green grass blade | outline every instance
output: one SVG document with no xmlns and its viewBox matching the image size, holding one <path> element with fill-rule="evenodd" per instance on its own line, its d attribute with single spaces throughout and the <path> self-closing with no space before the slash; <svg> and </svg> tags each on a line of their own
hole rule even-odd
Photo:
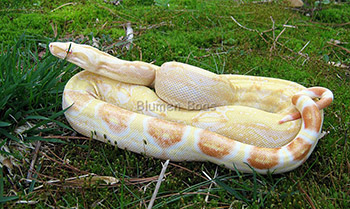
<svg viewBox="0 0 350 209">
<path fill-rule="evenodd" d="M 1 134 L 7 137 L 8 138 L 18 142 L 20 142 L 20 139 L 7 132 L 5 129 L 0 128 L 0 134 Z"/>
<path fill-rule="evenodd" d="M 34 187 L 36 182 L 37 174 L 40 170 L 42 165 L 43 164 L 39 164 L 37 169 L 36 170 L 35 174 L 32 176 L 32 180 L 28 191 L 30 193 L 34 191 Z"/>
<path fill-rule="evenodd" d="M 41 116 L 40 115 L 34 116 L 28 116 L 24 119 L 30 120 L 31 119 L 39 120 L 43 120 L 42 121 L 36 124 L 36 125 L 29 129 L 24 132 L 26 133 L 30 132 L 45 124 L 49 122 L 53 122 L 62 127 L 63 128 L 73 131 L 70 127 L 64 124 L 63 123 L 53 119 L 63 115 L 65 111 L 67 111 L 70 107 L 67 108 L 58 112 L 54 114 L 49 117 Z"/>
<path fill-rule="evenodd" d="M 0 203 L 5 203 L 11 201 L 16 200 L 20 197 L 16 196 L 9 196 L 5 197 L 0 197 Z"/>
<path fill-rule="evenodd" d="M 67 144 L 67 142 L 60 139 L 50 138 L 45 138 L 38 136 L 29 136 L 31 137 L 26 137 L 24 138 L 26 142 L 44 141 L 46 142 L 57 143 Z"/>
<path fill-rule="evenodd" d="M 217 184 L 223 188 L 232 195 L 238 199 L 243 201 L 248 204 L 250 201 L 241 194 L 229 186 L 219 179 L 218 178 L 214 178 L 216 179 L 213 179 Z"/>
<path fill-rule="evenodd" d="M 0 127 L 7 127 L 11 125 L 12 124 L 7 122 L 1 121 L 0 122 Z"/>
</svg>

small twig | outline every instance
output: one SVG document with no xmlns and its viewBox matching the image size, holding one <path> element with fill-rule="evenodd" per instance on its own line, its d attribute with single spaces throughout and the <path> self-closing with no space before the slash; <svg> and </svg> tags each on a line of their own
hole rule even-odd
<svg viewBox="0 0 350 209">
<path fill-rule="evenodd" d="M 110 13 L 119 17 L 113 10 L 107 7 L 101 6 L 103 5 L 98 5 L 100 8 L 108 10 Z"/>
<path fill-rule="evenodd" d="M 270 18 L 272 22 L 272 27 L 273 39 L 274 41 L 272 47 L 270 48 L 270 52 L 271 52 L 276 49 L 276 45 L 275 30 L 275 22 L 272 16 L 270 16 Z"/>
<path fill-rule="evenodd" d="M 41 141 L 37 141 L 36 144 L 34 152 L 34 155 L 32 160 L 30 166 L 27 176 L 27 179 L 31 179 L 34 169 L 35 164 L 39 151 L 41 145 Z"/>
<path fill-rule="evenodd" d="M 269 43 L 262 35 L 263 34 L 257 31 L 258 35 L 263 39 L 266 44 L 270 44 Z"/>
<path fill-rule="evenodd" d="M 279 38 L 286 29 L 286 27 L 284 27 L 282 31 L 278 34 L 275 40 L 275 44 L 277 42 Z"/>
<path fill-rule="evenodd" d="M 81 175 L 77 177 L 72 177 L 62 180 L 60 179 L 50 180 L 42 183 L 44 184 L 35 188 L 36 190 L 42 188 L 45 184 L 49 184 L 54 185 L 60 183 L 64 185 L 65 186 L 70 186 L 74 187 L 78 186 L 83 185 L 85 180 L 88 180 L 89 183 L 94 184 L 99 181 L 103 181 L 106 187 L 107 186 L 112 186 L 117 185 L 118 182 L 119 184 L 119 179 L 109 176 L 100 176 L 93 173 L 89 173 L 87 174 Z"/>
<path fill-rule="evenodd" d="M 27 8 L 23 9 L 11 9 L 7 8 L 5 9 L 0 9 L 0 12 L 13 12 L 13 11 L 17 12 L 21 11 L 30 12 L 35 13 L 33 12 L 40 13 L 38 12 L 43 12 L 43 10 L 41 9 L 25 9 Z"/>
<path fill-rule="evenodd" d="M 258 33 L 259 36 L 263 39 L 266 44 L 269 44 L 269 42 L 263 37 L 261 32 L 260 32 L 256 29 L 251 29 L 246 27 L 242 25 L 236 20 L 231 16 L 230 16 L 233 21 L 239 26 L 249 31 L 255 32 Z"/>
<path fill-rule="evenodd" d="M 289 22 L 292 17 L 291 16 L 285 21 L 284 25 L 285 25 Z"/>
<path fill-rule="evenodd" d="M 127 50 L 130 50 L 130 46 L 132 45 L 133 41 L 134 33 L 130 23 L 129 21 L 126 25 L 126 36 L 127 44 L 125 46 Z"/>
<path fill-rule="evenodd" d="M 279 42 L 276 42 L 277 44 L 283 47 L 291 52 L 295 53 L 296 54 L 304 57 L 307 58 L 307 56 L 303 54 L 299 54 L 293 50 L 289 48 L 283 44 Z"/>
<path fill-rule="evenodd" d="M 53 25 L 55 24 L 52 23 L 50 24 L 54 34 L 54 37 L 57 37 L 58 33 L 57 32 L 57 24 Z"/>
<path fill-rule="evenodd" d="M 255 29 L 251 29 L 244 26 L 239 23 L 236 19 L 231 16 L 230 16 L 233 21 L 239 26 L 240 26 L 240 27 L 253 32 L 259 32 Z"/>
<path fill-rule="evenodd" d="M 303 54 L 299 54 L 293 50 L 289 48 L 283 44 L 277 41 L 276 42 L 276 43 L 289 51 L 296 54 L 297 55 L 304 56 L 302 57 L 308 58 L 308 56 Z M 267 35 L 266 35 L 268 38 L 272 40 L 272 38 Z"/>
<path fill-rule="evenodd" d="M 50 160 L 59 164 L 65 167 L 78 172 L 81 173 L 89 174 L 88 173 L 90 172 L 84 171 L 83 171 L 75 167 L 74 167 L 68 163 L 64 161 L 63 163 L 57 160 L 50 157 L 45 153 L 43 152 L 39 152 L 43 155 Z"/>
<path fill-rule="evenodd" d="M 212 181 L 214 180 L 205 172 L 203 170 L 202 172 L 206 177 L 207 179 L 211 181 L 216 185 L 217 185 L 216 182 Z M 216 177 L 214 174 L 214 179 Z"/>
<path fill-rule="evenodd" d="M 115 181 L 118 180 L 114 177 L 104 176 L 100 176 L 93 173 L 89 173 L 76 177 L 71 177 L 64 180 L 60 180 L 54 177 L 42 174 L 43 173 L 37 173 L 35 170 L 34 173 L 41 177 L 44 177 L 52 180 L 44 181 L 43 181 L 36 179 L 37 182 L 41 182 L 43 185 L 36 187 L 35 190 L 37 190 L 41 188 L 46 184 L 54 185 L 58 186 L 69 187 L 79 188 L 79 186 L 77 186 L 76 182 L 72 182 L 72 179 L 73 180 L 85 177 L 92 176 L 92 180 L 104 180 L 106 184 L 102 186 L 104 187 L 106 186 L 111 187 L 115 187 L 120 186 L 119 181 Z M 127 185 L 131 185 L 144 184 L 149 182 L 153 182 L 157 180 L 159 176 L 158 175 L 156 176 L 149 177 L 143 178 L 136 178 L 124 179 L 124 184 Z M 113 184 L 108 184 L 107 186 L 107 181 L 114 181 Z M 164 175 L 168 175 L 171 173 L 169 172 Z"/>
<path fill-rule="evenodd" d="M 303 54 L 301 52 L 309 45 L 310 41 L 308 41 L 304 46 L 298 53 L 299 54 Z"/>
<path fill-rule="evenodd" d="M 159 28 L 159 27 L 169 25 L 169 26 L 173 26 L 173 24 L 169 23 L 162 21 L 164 22 L 157 23 L 159 24 L 154 24 L 146 26 L 141 26 L 137 29 L 142 30 L 147 30 Z"/>
<path fill-rule="evenodd" d="M 274 0 L 261 0 L 259 1 L 253 1 L 250 3 L 256 4 L 269 3 L 270 3 Z"/>
<path fill-rule="evenodd" d="M 274 29 L 271 28 L 271 29 L 266 30 L 260 33 L 265 33 L 270 32 Z"/>
<path fill-rule="evenodd" d="M 210 191 L 212 187 L 213 184 L 217 185 L 215 181 L 213 181 L 213 179 L 207 174 L 203 171 L 204 175 L 207 176 L 208 179 L 212 181 L 211 182 L 209 186 L 207 194 L 205 198 L 205 202 L 207 203 L 209 198 Z M 214 178 L 218 177 L 217 176 L 218 167 L 217 166 L 214 174 Z"/>
<path fill-rule="evenodd" d="M 201 56 L 194 56 L 195 59 L 199 59 L 208 57 L 213 56 L 213 53 L 209 54 L 208 54 Z M 229 51 L 225 51 L 223 52 L 219 52 L 215 53 L 216 55 L 227 54 L 228 54 Z"/>
<path fill-rule="evenodd" d="M 293 50 L 289 48 L 283 44 L 279 42 L 278 43 L 278 39 L 285 30 L 286 27 L 284 27 L 284 28 L 276 38 L 275 37 L 271 38 L 271 37 L 265 34 L 270 40 L 272 40 L 274 45 L 271 47 L 274 48 L 272 47 L 277 45 L 275 44 L 277 44 L 288 50 L 293 53 L 297 55 L 299 55 L 306 58 L 310 58 L 308 56 L 302 53 L 296 52 Z M 248 28 L 242 25 L 235 19 L 231 16 L 230 16 L 233 21 L 240 27 L 249 31 L 256 32 L 257 32 L 260 37 L 269 45 L 270 43 L 261 35 L 264 34 L 266 32 L 274 31 L 274 25 L 273 23 L 273 28 L 265 31 L 261 33 L 256 29 L 254 29 Z M 346 48 L 342 47 L 344 50 L 348 50 Z M 349 52 L 350 54 L 350 50 L 346 52 Z M 271 19 L 272 20 L 273 20 L 272 16 Z M 275 36 L 275 34 L 273 33 L 274 35 L 272 36 Z M 307 46 L 306 44 L 305 48 Z M 339 45 L 338 47 L 340 47 Z"/>
<path fill-rule="evenodd" d="M 334 27 L 340 27 L 348 25 L 350 25 L 350 22 L 342 23 L 338 24 L 328 23 L 324 23 L 311 21 L 309 22 L 313 23 L 323 25 Z"/>
<path fill-rule="evenodd" d="M 208 27 L 204 25 L 199 21 L 192 15 L 190 15 L 196 23 L 197 23 L 203 27 L 207 29 L 210 29 Z"/>
<path fill-rule="evenodd" d="M 136 47 L 139 51 L 139 60 L 142 61 L 142 56 L 143 58 L 142 53 L 142 48 L 136 45 Z"/>
<path fill-rule="evenodd" d="M 65 6 L 71 5 L 75 5 L 77 3 L 73 2 L 68 2 L 70 3 L 66 3 L 50 11 L 51 12 L 53 12 Z"/>
<path fill-rule="evenodd" d="M 150 182 L 155 181 L 160 177 L 158 176 L 151 176 L 153 177 L 138 178 L 134 178 L 128 179 L 128 181 L 131 185 L 136 184 L 140 184 Z M 165 176 L 170 174 L 172 172 L 168 172 L 164 174 L 166 175 Z"/>
<path fill-rule="evenodd" d="M 123 19 L 124 21 L 128 21 L 128 20 L 122 17 L 117 14 L 111 9 L 107 7 L 100 5 L 96 5 L 100 8 L 106 10 L 114 16 L 118 18 L 119 19 Z"/>
<path fill-rule="evenodd" d="M 330 39 L 332 40 L 328 41 L 334 44 L 338 45 L 341 44 L 339 45 L 345 44 L 349 44 L 350 42 L 342 42 L 338 40 Z"/>
<path fill-rule="evenodd" d="M 309 203 L 312 209 L 316 209 L 315 205 L 313 203 L 312 199 L 310 197 L 300 185 L 300 183 L 297 183 L 299 190 L 303 193 L 304 193 L 306 199 Z"/>
<path fill-rule="evenodd" d="M 189 169 L 176 164 L 170 162 L 169 164 L 171 165 L 179 168 L 189 172 L 195 175 L 204 179 L 207 179 L 205 177 L 201 175 L 196 172 L 193 171 Z"/>
<path fill-rule="evenodd" d="M 152 208 L 160 187 L 162 181 L 167 167 L 169 163 L 169 158 L 164 164 L 160 174 L 154 191 L 151 199 L 148 206 L 148 209 L 151 209 Z"/>
<path fill-rule="evenodd" d="M 68 178 L 63 181 L 64 182 L 71 180 L 79 179 L 81 178 L 85 178 L 91 176 L 96 176 L 96 174 L 90 173 L 82 175 L 81 176 Z M 63 182 L 61 180 L 57 179 L 55 180 L 50 180 L 42 183 L 47 184 L 51 184 Z M 37 190 L 43 187 L 45 185 L 42 185 L 35 187 L 34 190 Z"/>
<path fill-rule="evenodd" d="M 343 68 L 347 69 L 350 68 L 350 66 L 343 64 L 330 61 L 329 60 L 328 64 L 333 66 L 336 67 Z"/>
<path fill-rule="evenodd" d="M 297 26 L 290 25 L 284 24 L 283 27 L 288 28 L 297 28 Z"/>
<path fill-rule="evenodd" d="M 348 53 L 350 53 L 350 50 L 346 48 L 336 44 L 328 41 L 327 44 L 329 44 L 333 46 L 335 46 L 347 52 Z"/>
<path fill-rule="evenodd" d="M 38 203 L 40 201 L 32 201 L 20 200 L 15 202 L 16 204 L 20 204 L 33 205 Z"/>
</svg>

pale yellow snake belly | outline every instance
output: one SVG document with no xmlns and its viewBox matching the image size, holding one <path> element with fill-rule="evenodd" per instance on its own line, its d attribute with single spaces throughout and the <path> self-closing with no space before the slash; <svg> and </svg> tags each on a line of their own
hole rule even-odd
<svg viewBox="0 0 350 209">
<path fill-rule="evenodd" d="M 54 42 L 49 45 L 52 54 L 86 69 L 71 78 L 66 85 L 63 95 L 63 109 L 70 107 L 65 113 L 67 120 L 74 129 L 83 135 L 97 139 L 137 153 L 141 153 L 158 158 L 176 161 L 208 161 L 244 172 L 252 172 L 252 168 L 261 173 L 280 173 L 292 170 L 302 164 L 309 156 L 317 144 L 323 121 L 323 109 L 333 101 L 333 93 L 324 87 L 306 88 L 293 82 L 271 78 L 236 75 L 218 75 L 190 65 L 174 62 L 167 62 L 160 67 L 140 61 L 124 61 L 86 45 Z"/>
</svg>

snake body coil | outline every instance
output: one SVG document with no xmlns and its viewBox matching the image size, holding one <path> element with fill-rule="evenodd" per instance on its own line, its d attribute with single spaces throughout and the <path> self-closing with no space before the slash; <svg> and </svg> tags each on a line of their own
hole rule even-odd
<svg viewBox="0 0 350 209">
<path fill-rule="evenodd" d="M 333 93 L 324 87 L 306 88 L 293 82 L 271 78 L 236 75 L 218 75 L 190 65 L 174 62 L 165 63 L 160 67 L 140 61 L 124 61 L 86 45 L 54 42 L 49 45 L 52 54 L 86 69 L 71 78 L 66 85 L 63 96 L 63 109 L 71 106 L 65 113 L 67 120 L 74 129 L 83 135 L 97 139 L 137 153 L 144 153 L 149 156 L 176 161 L 208 161 L 245 172 L 252 172 L 252 168 L 261 173 L 280 173 L 289 171 L 299 166 L 309 157 L 316 145 L 322 128 L 323 116 L 322 108 L 327 107 L 333 100 Z M 155 92 L 150 87 L 154 87 Z"/>
</svg>

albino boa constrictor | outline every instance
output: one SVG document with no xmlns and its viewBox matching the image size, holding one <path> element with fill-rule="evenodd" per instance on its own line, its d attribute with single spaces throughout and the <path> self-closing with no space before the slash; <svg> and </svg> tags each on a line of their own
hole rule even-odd
<svg viewBox="0 0 350 209">
<path fill-rule="evenodd" d="M 141 153 L 158 158 L 176 161 L 208 161 L 245 172 L 252 172 L 252 168 L 261 173 L 280 173 L 289 171 L 301 165 L 309 156 L 317 144 L 323 121 L 323 108 L 328 106 L 333 100 L 333 93 L 325 88 L 320 87 L 306 88 L 293 82 L 271 78 L 236 75 L 218 75 L 190 65 L 174 62 L 164 63 L 161 67 L 140 61 L 124 61 L 86 45 L 54 42 L 49 45 L 50 50 L 53 55 L 73 63 L 85 69 L 71 78 L 65 86 L 63 97 L 63 108 L 71 107 L 65 112 L 66 119 L 74 129 L 83 135 L 97 139 L 137 153 Z"/>
</svg>

